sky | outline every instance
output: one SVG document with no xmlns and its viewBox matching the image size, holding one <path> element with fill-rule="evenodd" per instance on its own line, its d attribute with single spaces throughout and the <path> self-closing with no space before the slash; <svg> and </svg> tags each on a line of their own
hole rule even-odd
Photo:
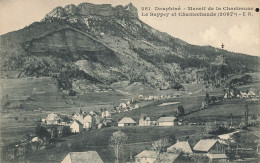
<svg viewBox="0 0 260 163">
<path fill-rule="evenodd" d="M 260 0 L 160 0 L 162 1 L 156 0 L 0 0 L 0 35 L 23 28 L 31 24 L 36 21 L 40 21 L 44 16 L 54 8 L 61 5 L 63 7 L 68 4 L 74 4 L 76 5 L 83 2 L 87 2 L 95 4 L 100 4 L 125 5 L 131 2 L 138 9 L 139 19 L 156 29 L 160 31 L 168 33 L 174 37 L 179 38 L 191 44 L 203 46 L 208 45 L 220 48 L 222 43 L 225 45 L 224 49 L 235 52 L 244 53 L 250 55 L 260 56 L 260 12 L 255 12 L 255 8 L 260 8 Z M 188 17 L 190 16 L 183 17 L 179 16 L 163 17 L 160 18 L 152 16 L 142 16 L 142 13 L 149 12 L 147 13 L 154 12 L 154 7 L 179 7 L 183 8 L 194 7 L 213 7 L 214 9 L 217 7 L 223 8 L 224 7 L 253 7 L 252 16 L 241 16 L 233 17 L 235 16 L 209 17 Z M 141 9 L 144 7 L 150 7 L 150 11 L 145 11 Z M 156 11 L 159 13 L 164 11 Z M 189 12 L 186 9 L 185 12 Z"/>
</svg>

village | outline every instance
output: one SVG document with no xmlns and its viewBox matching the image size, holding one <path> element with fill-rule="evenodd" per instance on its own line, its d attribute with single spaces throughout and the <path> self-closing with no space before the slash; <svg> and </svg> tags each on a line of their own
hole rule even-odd
<svg viewBox="0 0 260 163">
<path fill-rule="evenodd" d="M 186 119 L 184 117 L 202 110 L 211 109 L 212 106 L 219 105 L 226 101 L 238 100 L 242 99 L 250 103 L 258 103 L 259 97 L 259 92 L 255 89 L 250 89 L 244 92 L 238 90 L 233 88 L 225 91 L 223 96 L 211 96 L 207 93 L 199 108 L 194 108 L 189 111 L 185 111 L 184 107 L 178 102 L 163 102 L 177 97 L 169 95 L 161 96 L 149 96 L 139 95 L 132 99 L 120 103 L 112 109 L 101 108 L 100 111 L 94 111 L 86 112 L 82 110 L 81 105 L 78 109 L 78 111 L 71 115 L 67 115 L 56 113 L 51 113 L 41 119 L 35 130 L 35 135 L 27 135 L 27 141 L 22 141 L 13 148 L 9 149 L 5 156 L 7 160 L 15 160 L 24 159 L 26 152 L 25 144 L 30 145 L 32 152 L 45 151 L 49 143 L 53 145 L 59 143 L 56 141 L 65 137 L 69 137 L 87 133 L 93 131 L 101 131 L 107 128 L 112 128 L 118 130 L 114 133 L 126 135 L 120 130 L 126 128 L 143 128 L 154 127 L 158 128 L 196 126 L 204 126 L 207 133 L 216 133 L 214 137 L 202 137 L 191 145 L 188 134 L 185 139 L 178 139 L 170 137 L 157 138 L 158 140 L 151 142 L 152 148 L 148 148 L 133 156 L 126 162 L 134 162 L 138 163 L 149 162 L 205 162 L 228 162 L 240 159 L 237 153 L 239 149 L 235 147 L 231 148 L 232 135 L 241 132 L 245 132 L 244 130 L 248 126 L 258 126 L 260 117 L 257 114 L 254 119 L 248 114 L 248 110 L 245 111 L 244 122 L 236 125 L 231 123 L 204 122 L 198 123 Z M 157 106 L 161 107 L 174 105 L 178 105 L 178 108 L 173 115 L 162 115 L 157 118 L 147 116 L 144 110 L 139 116 L 139 119 L 133 118 L 129 116 L 123 116 L 129 113 L 142 109 L 139 104 L 143 101 L 159 102 L 164 101 Z M 103 162 L 97 151 L 87 151 L 83 152 L 69 152 L 61 163 L 72 162 L 77 162 L 78 159 L 93 162 Z M 255 157 L 258 152 L 258 144 L 256 149 L 244 149 L 246 152 L 251 151 Z M 114 158 L 120 162 L 121 157 L 119 153 Z M 257 158 L 250 158 L 250 162 L 257 162 Z M 242 153 L 242 147 L 239 152 Z"/>
</svg>

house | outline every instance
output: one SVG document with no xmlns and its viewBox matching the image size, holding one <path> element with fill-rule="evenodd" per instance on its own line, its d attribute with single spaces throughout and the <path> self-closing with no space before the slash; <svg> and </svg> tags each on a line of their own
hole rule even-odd
<svg viewBox="0 0 260 163">
<path fill-rule="evenodd" d="M 99 123 L 101 124 L 98 124 L 97 128 L 100 129 L 103 127 L 103 123 Z"/>
<path fill-rule="evenodd" d="M 139 126 L 150 126 L 151 124 L 151 122 L 150 117 L 144 117 L 140 118 L 139 122 Z"/>
<path fill-rule="evenodd" d="M 85 116 L 83 120 L 83 128 L 87 129 L 91 129 L 95 123 L 95 120 L 92 115 L 89 114 Z"/>
<path fill-rule="evenodd" d="M 174 163 L 179 161 L 177 160 L 180 155 L 180 153 L 167 153 L 165 152 L 161 154 L 159 158 L 158 156 L 156 160 L 154 163 Z"/>
<path fill-rule="evenodd" d="M 156 151 L 149 150 L 145 150 L 143 151 L 137 155 L 135 157 L 135 162 L 138 163 L 154 163 L 156 161 L 157 157 L 157 155 L 158 155 Z"/>
<path fill-rule="evenodd" d="M 157 126 L 173 126 L 177 124 L 177 118 L 175 117 L 161 117 L 157 120 L 156 124 L 157 122 Z"/>
<path fill-rule="evenodd" d="M 241 96 L 239 97 L 243 98 L 247 98 L 248 97 L 246 92 L 240 92 Z"/>
<path fill-rule="evenodd" d="M 144 95 L 139 94 L 138 97 L 139 99 L 143 99 L 144 97 Z"/>
<path fill-rule="evenodd" d="M 208 159 L 209 157 L 210 162 L 227 162 L 227 158 L 226 154 L 207 154 Z"/>
<path fill-rule="evenodd" d="M 61 118 L 57 116 L 57 114 L 52 113 L 48 115 L 46 119 L 45 119 L 47 124 L 59 124 L 61 122 Z"/>
<path fill-rule="evenodd" d="M 103 162 L 99 155 L 96 151 L 89 151 L 85 152 L 71 152 L 67 154 L 65 158 L 60 162 L 62 163 L 103 163 Z"/>
<path fill-rule="evenodd" d="M 71 132 L 74 133 L 81 133 L 83 130 L 83 124 L 80 122 L 76 120 L 74 120 L 72 124 L 70 126 Z"/>
<path fill-rule="evenodd" d="M 249 91 L 247 95 L 247 96 L 251 98 L 256 96 L 256 95 L 253 91 Z"/>
<path fill-rule="evenodd" d="M 72 118 L 74 120 L 81 121 L 79 122 L 83 123 L 84 115 L 79 113 L 75 113 Z"/>
<path fill-rule="evenodd" d="M 175 144 L 167 148 L 167 152 L 176 152 L 176 151 L 185 153 L 192 154 L 193 152 L 191 147 L 188 141 L 177 141 Z"/>
<path fill-rule="evenodd" d="M 125 109 L 127 106 L 125 103 L 120 103 L 119 107 L 120 105 L 120 107 Z"/>
<path fill-rule="evenodd" d="M 101 116 L 102 118 L 109 117 L 111 116 L 109 112 L 110 111 L 105 110 L 103 112 L 102 110 Z"/>
<path fill-rule="evenodd" d="M 194 151 L 198 153 L 204 153 L 219 154 L 223 154 L 225 153 L 225 149 L 224 147 L 218 140 L 214 139 L 203 139 L 205 140 L 200 140 L 193 148 Z"/>
<path fill-rule="evenodd" d="M 228 91 L 228 92 L 224 94 L 224 98 L 227 99 L 228 98 L 232 98 L 234 95 L 232 91 Z"/>
<path fill-rule="evenodd" d="M 134 108 L 136 109 L 139 109 L 141 107 L 137 104 L 136 103 Z"/>
<path fill-rule="evenodd" d="M 127 126 L 131 126 L 136 125 L 136 123 L 132 118 L 128 117 L 125 117 L 119 121 L 118 124 L 119 127 Z"/>
</svg>

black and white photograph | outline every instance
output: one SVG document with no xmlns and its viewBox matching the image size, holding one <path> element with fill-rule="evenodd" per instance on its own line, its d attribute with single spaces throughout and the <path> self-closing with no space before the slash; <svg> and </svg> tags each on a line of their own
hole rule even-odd
<svg viewBox="0 0 260 163">
<path fill-rule="evenodd" d="M 260 87 L 260 0 L 59 0 L 0 0 L 0 163 L 213 163 L 260 163 L 260 107 L 259 103 Z"/>
</svg>

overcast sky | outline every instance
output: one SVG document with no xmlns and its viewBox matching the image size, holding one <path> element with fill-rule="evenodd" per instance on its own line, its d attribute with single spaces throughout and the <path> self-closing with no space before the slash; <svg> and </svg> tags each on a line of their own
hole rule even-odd
<svg viewBox="0 0 260 163">
<path fill-rule="evenodd" d="M 49 12 L 54 8 L 61 5 L 63 7 L 68 4 L 74 4 L 76 5 L 83 2 L 88 2 L 96 4 L 112 4 L 113 6 L 121 4 L 121 5 L 125 5 L 131 2 L 136 6 L 139 12 L 139 18 L 144 22 L 158 30 L 165 32 L 173 36 L 181 39 L 189 43 L 197 45 L 209 45 L 220 48 L 221 43 L 225 43 L 225 49 L 231 51 L 260 56 L 260 12 L 253 11 L 253 16 L 223 17 L 170 17 L 166 18 L 148 17 L 142 16 L 141 7 L 151 7 L 151 11 L 156 7 L 180 7 L 184 8 L 191 7 L 222 7 L 226 6 L 233 7 L 254 7 L 252 8 L 260 7 L 260 0 L 160 0 L 162 1 L 156 0 L 0 0 L 0 35 L 7 33 L 11 31 L 17 30 L 29 25 L 35 21 L 39 21 Z"/>
</svg>

